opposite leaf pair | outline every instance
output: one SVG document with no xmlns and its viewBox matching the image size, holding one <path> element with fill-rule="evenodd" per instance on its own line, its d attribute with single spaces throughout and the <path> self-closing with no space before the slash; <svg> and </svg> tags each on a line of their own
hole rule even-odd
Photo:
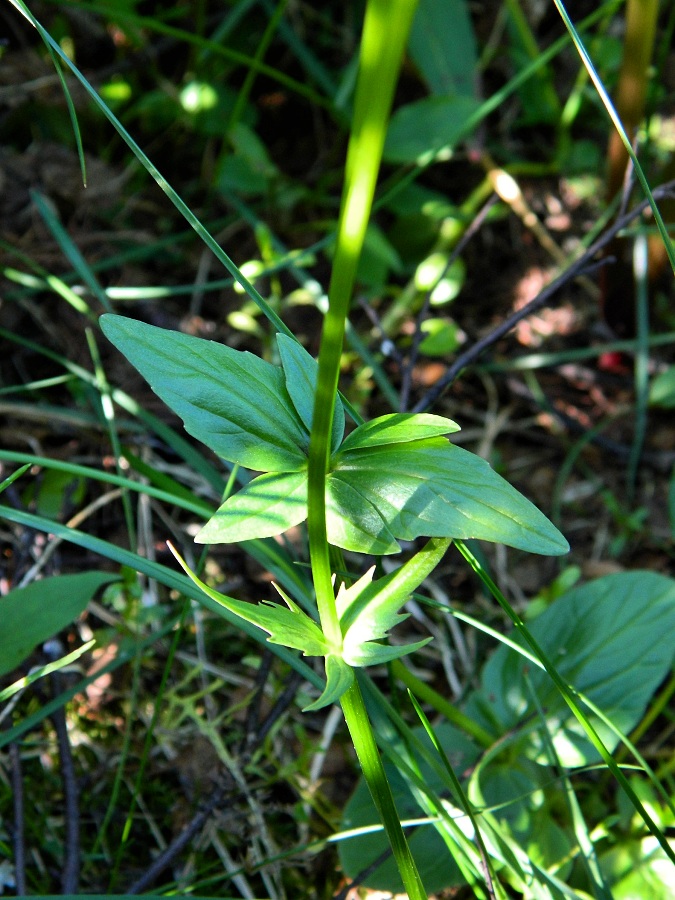
<svg viewBox="0 0 675 900">
<path fill-rule="evenodd" d="M 314 359 L 293 339 L 279 333 L 277 339 L 282 367 L 274 366 L 247 352 L 117 316 L 107 314 L 100 319 L 104 333 L 148 381 L 155 392 L 183 419 L 187 431 L 224 459 L 264 474 L 255 478 L 238 493 L 227 499 L 196 537 L 199 543 L 225 543 L 272 536 L 304 521 L 307 515 L 307 459 L 318 367 Z M 333 424 L 330 468 L 326 484 L 327 532 L 329 542 L 347 550 L 375 554 L 395 553 L 400 549 L 398 541 L 425 536 L 495 541 L 532 552 L 555 555 L 568 551 L 567 542 L 541 512 L 492 470 L 484 460 L 449 443 L 442 435 L 459 430 L 457 424 L 441 416 L 390 414 L 359 426 L 344 440 L 344 408 L 337 397 Z"/>
</svg>

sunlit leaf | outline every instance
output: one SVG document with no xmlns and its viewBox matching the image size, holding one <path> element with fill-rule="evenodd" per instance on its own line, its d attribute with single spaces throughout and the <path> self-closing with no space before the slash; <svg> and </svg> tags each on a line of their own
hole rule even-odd
<svg viewBox="0 0 675 900">
<path fill-rule="evenodd" d="M 352 670 L 342 658 L 334 654 L 330 654 L 325 657 L 326 688 L 317 700 L 304 708 L 303 712 L 318 710 L 338 701 L 351 686 L 354 680 L 354 675 Z"/>
<path fill-rule="evenodd" d="M 328 481 L 351 487 L 364 506 L 369 502 L 382 518 L 383 524 L 378 532 L 373 521 L 374 538 L 390 534 L 399 539 L 412 540 L 422 535 L 466 539 L 475 538 L 502 543 L 531 552 L 553 555 L 568 552 L 568 543 L 544 515 L 514 488 L 492 470 L 487 462 L 441 438 L 430 438 L 422 441 L 346 451 L 340 454 L 337 466 Z"/>
<path fill-rule="evenodd" d="M 341 445 L 340 452 L 348 450 L 369 448 L 388 444 L 409 442 L 459 431 L 461 427 L 451 420 L 440 416 L 429 414 L 387 414 L 366 422 L 354 430 Z"/>
<path fill-rule="evenodd" d="M 265 601 L 257 604 L 248 603 L 222 594 L 206 585 L 187 565 L 174 548 L 170 547 L 177 560 L 190 579 L 209 597 L 240 618 L 257 626 L 269 634 L 268 642 L 303 651 L 304 656 L 321 656 L 328 652 L 329 648 L 318 625 L 277 587 L 287 603 L 289 608 Z"/>
<path fill-rule="evenodd" d="M 306 465 L 309 436 L 294 408 L 287 393 L 283 371 L 250 353 L 234 350 L 224 345 L 160 328 L 120 316 L 104 315 L 99 319 L 103 332 L 139 371 L 159 397 L 183 419 L 187 431 L 223 458 L 257 471 L 282 472 L 298 471 Z"/>
<path fill-rule="evenodd" d="M 304 521 L 307 515 L 307 473 L 301 472 L 264 474 L 254 479 L 239 492 L 228 498 L 195 537 L 196 543 L 209 544 L 236 542 L 277 535 Z"/>
<path fill-rule="evenodd" d="M 399 613 L 400 609 L 408 598 L 410 591 L 406 589 L 399 591 L 387 591 L 385 587 L 395 579 L 396 572 L 375 581 L 372 580 L 375 566 L 371 568 L 349 588 L 342 584 L 336 598 L 336 606 L 343 630 L 343 659 L 352 666 L 377 665 L 413 652 L 429 642 L 430 638 L 406 645 L 392 646 L 372 643 L 387 638 L 390 630 L 408 617 L 408 613 Z"/>
<path fill-rule="evenodd" d="M 339 547 L 356 552 L 370 553 L 379 555 L 398 552 L 400 548 L 377 506 L 357 488 L 343 480 L 338 473 L 330 473 L 326 482 L 326 515 L 327 533 L 329 542 Z"/>
</svg>

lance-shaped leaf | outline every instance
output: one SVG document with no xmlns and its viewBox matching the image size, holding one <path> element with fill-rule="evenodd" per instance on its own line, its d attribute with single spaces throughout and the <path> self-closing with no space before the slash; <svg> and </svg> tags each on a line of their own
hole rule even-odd
<svg viewBox="0 0 675 900">
<path fill-rule="evenodd" d="M 257 477 L 236 494 L 227 499 L 195 537 L 196 543 L 230 543 L 277 535 L 302 522 L 307 516 L 307 471 L 287 473 L 268 473 Z"/>
<path fill-rule="evenodd" d="M 354 675 L 352 669 L 340 656 L 331 653 L 325 657 L 326 687 L 318 699 L 303 709 L 304 712 L 318 710 L 338 701 L 343 694 L 350 688 L 354 680 Z"/>
<path fill-rule="evenodd" d="M 349 450 L 339 454 L 336 470 L 330 476 L 348 486 L 378 511 L 386 525 L 375 537 L 389 533 L 400 539 L 411 540 L 423 535 L 464 539 L 474 538 L 497 542 L 535 553 L 557 555 L 569 551 L 566 540 L 547 518 L 519 492 L 493 471 L 486 461 L 440 438 L 430 438 L 425 440 L 360 450 Z"/>
<path fill-rule="evenodd" d="M 297 412 L 309 433 L 312 427 L 315 393 L 318 374 L 318 364 L 299 343 L 286 335 L 279 333 L 276 337 L 285 377 L 286 387 Z M 344 434 L 345 423 L 344 410 L 341 400 L 337 396 L 335 406 L 332 427 L 331 450 L 335 451 L 339 446 Z"/>
<path fill-rule="evenodd" d="M 283 371 L 248 352 L 238 351 L 221 344 L 155 327 L 135 320 L 109 314 L 101 317 L 100 322 L 103 332 L 145 378 L 158 396 L 183 419 L 187 431 L 223 458 L 254 470 L 266 472 L 287 472 L 301 470 L 306 464 L 309 435 L 289 397 Z"/>
<path fill-rule="evenodd" d="M 296 604 L 285 594 L 281 592 L 289 608 L 265 601 L 258 604 L 251 604 L 222 594 L 206 585 L 188 566 L 172 545 L 169 544 L 171 551 L 189 578 L 208 596 L 242 619 L 257 626 L 269 634 L 268 642 L 303 651 L 304 656 L 322 656 L 331 651 L 319 626 Z"/>
<path fill-rule="evenodd" d="M 361 449 L 396 443 L 403 443 L 460 431 L 460 427 L 450 419 L 432 414 L 394 414 L 384 415 L 360 425 L 345 440 L 340 448 L 340 453 L 348 450 Z"/>
</svg>

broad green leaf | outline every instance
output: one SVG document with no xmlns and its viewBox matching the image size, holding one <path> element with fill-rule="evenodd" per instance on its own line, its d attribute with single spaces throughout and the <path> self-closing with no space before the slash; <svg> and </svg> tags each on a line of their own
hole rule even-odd
<svg viewBox="0 0 675 900">
<path fill-rule="evenodd" d="M 306 465 L 309 436 L 294 408 L 287 393 L 283 371 L 248 352 L 234 350 L 224 345 L 160 328 L 120 316 L 104 315 L 99 319 L 103 332 L 145 378 L 158 396 L 183 419 L 186 430 L 224 459 L 257 471 L 284 472 L 298 471 Z"/>
<path fill-rule="evenodd" d="M 425 81 L 431 93 L 439 95 L 458 95 L 473 96 L 475 92 L 476 74 L 478 70 L 475 37 L 466 0 L 420 0 L 413 23 L 409 39 L 409 54 Z"/>
<path fill-rule="evenodd" d="M 668 409 L 675 408 L 675 366 L 672 366 L 667 369 L 655 377 L 651 384 L 649 394 L 649 401 L 651 405 Z"/>
<path fill-rule="evenodd" d="M 464 96 L 436 96 L 426 98 L 400 107 L 391 117 L 384 150 L 384 158 L 387 162 L 408 164 L 424 161 L 442 151 L 446 153 L 456 145 L 458 141 L 467 137 L 466 122 L 477 111 L 479 104 L 477 100 Z"/>
<path fill-rule="evenodd" d="M 277 587 L 288 605 L 289 609 L 267 601 L 256 604 L 248 603 L 222 594 L 206 585 L 189 567 L 173 547 L 169 545 L 175 557 L 189 578 L 209 597 L 240 618 L 257 626 L 269 634 L 268 642 L 303 651 L 304 656 L 321 656 L 328 652 L 329 648 L 318 625 Z"/>
<path fill-rule="evenodd" d="M 340 453 L 336 469 L 328 482 L 351 487 L 363 504 L 370 503 L 383 519 L 381 531 L 377 531 L 373 522 L 374 538 L 381 538 L 389 534 L 399 539 L 412 540 L 423 535 L 467 540 L 473 538 L 502 543 L 534 553 L 554 555 L 568 552 L 567 542 L 547 518 L 514 488 L 492 470 L 484 460 L 440 438 L 431 438 L 421 441 Z M 346 516 L 357 507 L 353 501 L 345 510 Z"/>
<path fill-rule="evenodd" d="M 633 835 L 642 834 L 638 826 L 629 839 L 613 847 L 600 857 L 600 866 L 612 886 L 611 900 L 646 900 L 673 900 L 673 863 L 666 855 L 654 836 L 650 835 L 639 838 Z M 675 850 L 675 840 L 671 838 L 670 843 Z"/>
<path fill-rule="evenodd" d="M 285 377 L 286 387 L 297 412 L 307 431 L 311 432 L 314 404 L 314 398 L 318 373 L 318 364 L 300 344 L 284 334 L 277 333 L 277 341 Z M 344 408 L 341 400 L 337 396 L 335 406 L 332 430 L 331 450 L 336 450 L 343 438 L 345 425 Z"/>
<path fill-rule="evenodd" d="M 340 697 L 350 688 L 354 680 L 354 675 L 351 668 L 341 657 L 334 654 L 328 654 L 325 658 L 326 687 L 318 699 L 303 709 L 304 712 L 313 711 L 320 709 L 339 701 Z"/>
<path fill-rule="evenodd" d="M 451 420 L 440 416 L 429 414 L 393 414 L 380 416 L 357 427 L 343 442 L 339 452 L 356 449 L 362 449 L 396 443 L 403 443 L 460 431 L 460 426 Z"/>
<path fill-rule="evenodd" d="M 307 473 L 303 471 L 287 473 L 268 473 L 257 477 L 237 493 L 227 499 L 195 537 L 196 543 L 207 544 L 228 543 L 274 536 L 304 521 L 307 516 Z"/>
<path fill-rule="evenodd" d="M 558 599 L 528 626 L 532 634 L 555 665 L 562 678 L 590 699 L 624 733 L 629 732 L 640 720 L 652 694 L 672 666 L 674 651 L 672 637 L 675 632 L 675 580 L 647 571 L 632 571 L 608 576 L 575 588 Z M 537 713 L 531 697 L 533 689 L 541 707 L 546 710 L 548 728 L 558 755 L 565 766 L 577 766 L 597 761 L 598 755 L 546 673 L 528 663 L 515 651 L 503 645 L 492 656 L 482 670 L 480 690 L 470 698 L 466 713 L 500 737 Z M 545 745 L 539 730 L 530 730 L 526 739 L 529 757 L 546 761 Z M 591 722 L 610 752 L 617 744 L 617 736 L 590 711 Z"/>
<path fill-rule="evenodd" d="M 425 320 L 421 326 L 421 331 L 426 335 L 419 345 L 419 352 L 428 356 L 446 356 L 455 352 L 466 338 L 456 322 L 449 319 L 440 317 Z"/>
<path fill-rule="evenodd" d="M 356 488 L 341 478 L 339 474 L 334 472 L 328 475 L 326 483 L 326 514 L 327 536 L 330 543 L 347 550 L 379 555 L 399 552 L 400 548 L 376 505 Z"/>
<path fill-rule="evenodd" d="M 100 572 L 53 576 L 33 583 L 26 587 L 12 590 L 0 599 L 0 676 L 16 668 L 36 647 L 70 624 L 84 611 L 95 592 L 105 584 L 118 580 L 119 576 Z"/>
</svg>

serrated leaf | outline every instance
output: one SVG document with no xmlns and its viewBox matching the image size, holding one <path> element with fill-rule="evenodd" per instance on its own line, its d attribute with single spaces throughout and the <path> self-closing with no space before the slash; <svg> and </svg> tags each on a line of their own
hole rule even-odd
<svg viewBox="0 0 675 900">
<path fill-rule="evenodd" d="M 302 522 L 307 516 L 307 473 L 302 471 L 287 473 L 268 473 L 257 477 L 237 493 L 227 499 L 197 534 L 194 541 L 203 544 L 229 543 L 277 535 Z"/>
<path fill-rule="evenodd" d="M 297 412 L 309 433 L 312 427 L 315 392 L 318 375 L 318 364 L 300 344 L 286 335 L 279 333 L 276 337 L 285 377 L 286 387 Z M 333 452 L 339 446 L 344 434 L 345 420 L 343 404 L 338 396 L 336 400 L 332 428 L 331 448 Z"/>
<path fill-rule="evenodd" d="M 429 637 L 419 641 L 401 645 L 389 645 L 372 642 L 361 643 L 360 640 L 355 640 L 353 644 L 346 640 L 343 649 L 343 659 L 353 667 L 363 667 L 383 664 L 410 654 L 428 644 L 433 638 Z"/>
<path fill-rule="evenodd" d="M 76 574 L 53 576 L 10 591 L 0 599 L 0 676 L 15 669 L 36 647 L 70 624 L 82 613 L 97 590 L 104 585 L 119 579 L 117 575 L 98 572 L 89 572 Z"/>
<path fill-rule="evenodd" d="M 359 426 L 345 439 L 340 448 L 340 453 L 348 450 L 363 449 L 395 443 L 402 443 L 457 432 L 461 427 L 451 420 L 440 416 L 429 414 L 395 414 L 382 415 Z"/>
<path fill-rule="evenodd" d="M 238 351 L 218 343 L 163 329 L 117 315 L 103 315 L 99 321 L 104 334 L 127 358 L 147 381 L 158 396 L 183 419 L 186 430 L 224 459 L 254 470 L 268 472 L 297 472 L 306 465 L 309 435 L 288 396 L 283 370 L 247 352 Z"/>
<path fill-rule="evenodd" d="M 338 701 L 343 694 L 350 688 L 354 680 L 354 675 L 351 668 L 347 665 L 341 657 L 330 653 L 325 659 L 326 687 L 318 699 L 303 709 L 304 712 L 315 711 Z"/>
<path fill-rule="evenodd" d="M 304 656 L 321 656 L 328 652 L 329 648 L 321 630 L 317 624 L 295 604 L 282 594 L 289 605 L 289 609 L 267 601 L 257 604 L 252 604 L 224 595 L 208 586 L 192 571 L 174 548 L 169 545 L 174 556 L 190 579 L 209 597 L 240 618 L 257 626 L 270 634 L 267 641 L 302 651 Z"/>
<path fill-rule="evenodd" d="M 589 698 L 623 733 L 628 733 L 640 720 L 654 691 L 669 671 L 673 662 L 672 636 L 675 632 L 675 580 L 649 571 L 632 571 L 607 576 L 575 588 L 556 600 L 527 627 L 566 682 Z M 513 650 L 502 644 L 488 661 L 481 672 L 481 688 L 469 700 L 466 713 L 493 732 L 497 739 L 537 714 L 537 708 L 546 710 L 547 726 L 562 766 L 576 766 L 596 762 L 598 755 L 547 674 L 534 666 Z M 526 752 L 529 758 L 548 762 L 545 740 L 539 731 L 529 729 L 526 738 Z M 587 710 L 591 723 L 611 753 L 617 743 L 617 736 L 591 712 Z M 533 704 L 532 696 L 537 696 L 538 707 Z M 517 644 L 523 641 L 516 635 Z"/>
<path fill-rule="evenodd" d="M 391 646 L 374 643 L 387 637 L 391 629 L 408 618 L 408 614 L 398 612 L 409 596 L 413 586 L 407 582 L 401 585 L 401 569 L 375 581 L 372 580 L 375 567 L 371 568 L 349 588 L 342 584 L 336 598 L 336 607 L 343 632 L 343 659 L 352 666 L 376 665 L 404 656 L 424 646 L 431 638 L 400 646 Z"/>
<path fill-rule="evenodd" d="M 423 535 L 461 539 L 473 538 L 497 542 L 535 553 L 557 555 L 569 551 L 567 541 L 545 516 L 519 492 L 493 471 L 484 460 L 440 438 L 431 438 L 421 441 L 340 453 L 337 467 L 329 479 L 351 487 L 357 495 L 379 512 L 389 533 L 398 539 L 411 540 Z"/>
</svg>

